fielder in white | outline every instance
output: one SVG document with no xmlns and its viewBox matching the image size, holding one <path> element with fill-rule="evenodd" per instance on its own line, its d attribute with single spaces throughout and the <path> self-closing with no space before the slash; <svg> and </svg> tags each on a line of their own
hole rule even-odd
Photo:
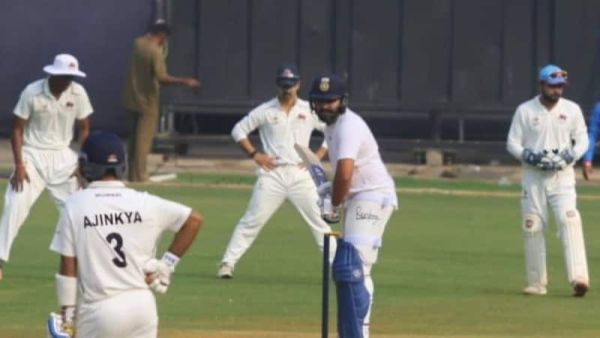
<svg viewBox="0 0 600 338">
<path fill-rule="evenodd" d="M 121 140 L 113 133 L 93 132 L 83 145 L 81 153 L 81 172 L 90 183 L 86 189 L 73 193 L 66 201 L 50 248 L 61 255 L 60 271 L 55 277 L 60 314 L 52 314 L 48 322 L 48 330 L 51 337 L 113 338 L 117 337 L 140 338 L 153 338 L 157 336 L 158 319 L 155 298 L 152 291 L 159 293 L 166 292 L 177 263 L 193 242 L 202 224 L 201 216 L 186 206 L 126 187 L 121 180 L 125 174 L 126 158 Z M 176 233 L 171 245 L 161 259 L 156 259 L 156 246 L 162 233 L 168 230 Z"/>
<path fill-rule="evenodd" d="M 365 121 L 358 115 L 346 107 L 347 93 L 345 82 L 335 74 L 318 77 L 313 82 L 309 96 L 311 106 L 326 124 L 325 134 L 329 149 L 329 157 L 335 174 L 332 186 L 325 186 L 318 189 L 322 199 L 332 198 L 330 204 L 322 200 L 322 217 L 329 223 L 339 222 L 343 213 L 344 218 L 343 232 L 332 267 L 333 277 L 336 282 L 338 305 L 338 332 L 341 338 L 360 338 L 369 336 L 370 315 L 373 302 L 374 284 L 371 275 L 372 266 L 376 263 L 385 228 L 393 212 L 398 205 L 394 182 L 381 159 L 377 142 Z"/>
<path fill-rule="evenodd" d="M 48 190 L 59 209 L 67 196 L 79 188 L 77 176 L 77 155 L 69 146 L 73 138 L 73 127 L 77 122 L 80 144 L 88 136 L 90 127 L 89 117 L 93 111 L 87 93 L 81 85 L 73 81 L 73 77 L 85 77 L 85 73 L 81 72 L 76 58 L 67 54 L 60 54 L 55 57 L 53 64 L 43 68 L 49 76 L 31 83 L 24 89 L 14 110 L 15 119 L 11 141 L 15 168 L 5 194 L 4 207 L 0 222 L 0 280 L 2 276 L 2 263 L 9 260 L 11 247 L 32 206 L 44 189 Z"/>
<path fill-rule="evenodd" d="M 315 186 L 307 169 L 301 164 L 301 160 L 294 148 L 295 143 L 308 147 L 313 130 L 323 131 L 325 126 L 310 109 L 308 103 L 296 96 L 301 84 L 297 68 L 291 64 L 283 64 L 277 70 L 276 84 L 279 88 L 278 96 L 258 106 L 236 124 L 232 131 L 233 138 L 248 155 L 259 166 L 257 179 L 247 210 L 237 225 L 233 233 L 221 262 L 217 275 L 220 278 L 232 278 L 235 264 L 249 248 L 267 221 L 286 199 L 290 201 L 307 223 L 319 247 L 323 248 L 323 234 L 332 230 L 321 218 L 317 204 L 318 198 Z M 248 138 L 249 134 L 256 129 L 259 131 L 263 152 L 258 151 Z M 322 159 L 327 150 L 324 143 L 317 152 L 317 156 Z M 330 251 L 335 253 L 335 245 Z"/>
<path fill-rule="evenodd" d="M 515 157 L 523 162 L 522 194 L 523 232 L 525 244 L 525 257 L 528 285 L 522 290 L 525 295 L 546 295 L 547 283 L 545 233 L 548 229 L 548 204 L 554 213 L 563 247 L 568 280 L 576 297 L 583 297 L 589 289 L 589 278 L 581 217 L 576 204 L 575 173 L 573 168 L 575 161 L 585 153 L 588 147 L 588 136 L 582 111 L 576 103 L 561 97 L 567 82 L 567 72 L 554 65 L 548 65 L 539 72 L 540 94 L 518 107 L 513 118 L 507 141 L 507 149 Z"/>
</svg>

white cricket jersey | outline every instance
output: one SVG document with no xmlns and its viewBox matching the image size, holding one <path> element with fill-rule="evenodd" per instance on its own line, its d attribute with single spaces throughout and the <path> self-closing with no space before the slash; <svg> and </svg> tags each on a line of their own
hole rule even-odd
<svg viewBox="0 0 600 338">
<path fill-rule="evenodd" d="M 91 302 L 101 300 L 125 291 L 136 289 L 148 289 L 143 271 L 144 263 L 155 256 L 156 246 L 161 234 L 166 230 L 177 232 L 189 216 L 191 211 L 189 207 L 142 192 L 127 188 L 121 181 L 95 181 L 88 188 L 74 193 L 68 198 L 60 217 L 50 249 L 64 256 L 77 257 L 78 283 L 84 302 Z"/>
<path fill-rule="evenodd" d="M 357 114 L 347 108 L 344 114 L 340 115 L 334 124 L 327 126 L 325 132 L 326 140 L 328 144 L 329 156 L 334 172 L 336 171 L 338 161 L 344 159 L 354 159 L 354 169 L 349 192 L 349 199 L 363 199 L 370 195 L 375 197 L 373 193 L 383 193 L 387 199 L 387 204 L 397 206 L 397 199 L 395 191 L 395 184 L 391 176 L 388 172 L 381 158 L 378 148 L 378 144 L 366 122 Z"/>
<path fill-rule="evenodd" d="M 518 106 L 512 121 L 507 140 L 507 150 L 516 158 L 522 161 L 522 153 L 525 147 L 535 152 L 541 152 L 545 150 L 549 152 L 559 152 L 572 146 L 576 161 L 587 151 L 589 143 L 585 121 L 580 107 L 574 102 L 564 98 L 560 98 L 556 105 L 549 112 L 540 101 L 540 96 L 536 96 Z"/>
<path fill-rule="evenodd" d="M 24 146 L 29 146 L 34 148 L 59 150 L 68 147 L 73 138 L 73 128 L 75 120 L 80 120 L 89 116 L 93 111 L 89 98 L 83 86 L 74 82 L 63 92 L 58 100 L 50 92 L 47 79 L 40 79 L 30 84 L 24 89 L 14 110 L 14 115 L 28 121 L 24 131 Z"/>
<path fill-rule="evenodd" d="M 301 163 L 301 159 L 294 148 L 295 142 L 308 148 L 311 135 L 314 129 L 324 132 L 325 124 L 319 120 L 316 114 L 312 112 L 307 101 L 299 99 L 288 114 L 283 110 L 277 98 L 273 98 L 255 108 L 247 115 L 235 125 L 232 131 L 232 136 L 237 143 L 248 136 L 251 132 L 258 128 L 263 149 L 267 155 L 277 158 L 277 164 L 296 164 Z M 324 148 L 327 145 L 323 143 Z"/>
</svg>

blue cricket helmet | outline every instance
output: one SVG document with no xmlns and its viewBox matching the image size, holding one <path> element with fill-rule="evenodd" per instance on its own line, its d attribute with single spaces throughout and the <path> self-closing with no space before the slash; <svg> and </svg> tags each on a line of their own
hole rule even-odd
<svg viewBox="0 0 600 338">
<path fill-rule="evenodd" d="M 309 94 L 309 102 L 330 101 L 338 99 L 345 99 L 348 95 L 345 81 L 342 78 L 335 74 L 324 74 L 314 79 Z"/>
<path fill-rule="evenodd" d="M 126 154 L 120 138 L 115 134 L 111 132 L 97 131 L 90 134 L 81 148 L 79 159 L 83 176 L 89 181 L 94 181 L 102 179 L 107 174 L 114 174 L 119 180 L 124 177 L 126 170 Z"/>
</svg>

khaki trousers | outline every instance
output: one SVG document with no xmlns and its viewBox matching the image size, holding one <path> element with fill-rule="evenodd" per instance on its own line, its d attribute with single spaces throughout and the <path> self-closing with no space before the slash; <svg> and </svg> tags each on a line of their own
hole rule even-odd
<svg viewBox="0 0 600 338">
<path fill-rule="evenodd" d="M 159 115 L 159 108 L 157 106 L 147 108 L 140 111 L 130 111 L 131 125 L 130 137 L 128 144 L 128 177 L 130 182 L 140 182 L 148 180 L 147 167 L 147 157 L 151 150 L 153 138 L 156 131 Z"/>
</svg>

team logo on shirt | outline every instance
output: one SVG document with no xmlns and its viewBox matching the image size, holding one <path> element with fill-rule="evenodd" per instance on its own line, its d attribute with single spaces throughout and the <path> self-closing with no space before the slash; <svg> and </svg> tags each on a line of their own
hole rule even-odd
<svg viewBox="0 0 600 338">
<path fill-rule="evenodd" d="M 324 78 L 321 78 L 321 82 L 320 83 L 319 88 L 321 92 L 327 92 L 330 88 L 330 78 L 326 77 L 322 77 Z"/>
<path fill-rule="evenodd" d="M 66 105 L 67 108 L 72 108 L 74 107 L 74 103 L 72 102 L 67 102 Z"/>
<path fill-rule="evenodd" d="M 567 120 L 567 116 L 566 115 L 561 113 L 560 115 L 559 113 L 559 120 L 565 121 Z"/>
<path fill-rule="evenodd" d="M 298 117 L 299 119 L 304 120 L 306 119 L 306 115 L 305 115 L 301 113 L 298 115 Z"/>
</svg>

